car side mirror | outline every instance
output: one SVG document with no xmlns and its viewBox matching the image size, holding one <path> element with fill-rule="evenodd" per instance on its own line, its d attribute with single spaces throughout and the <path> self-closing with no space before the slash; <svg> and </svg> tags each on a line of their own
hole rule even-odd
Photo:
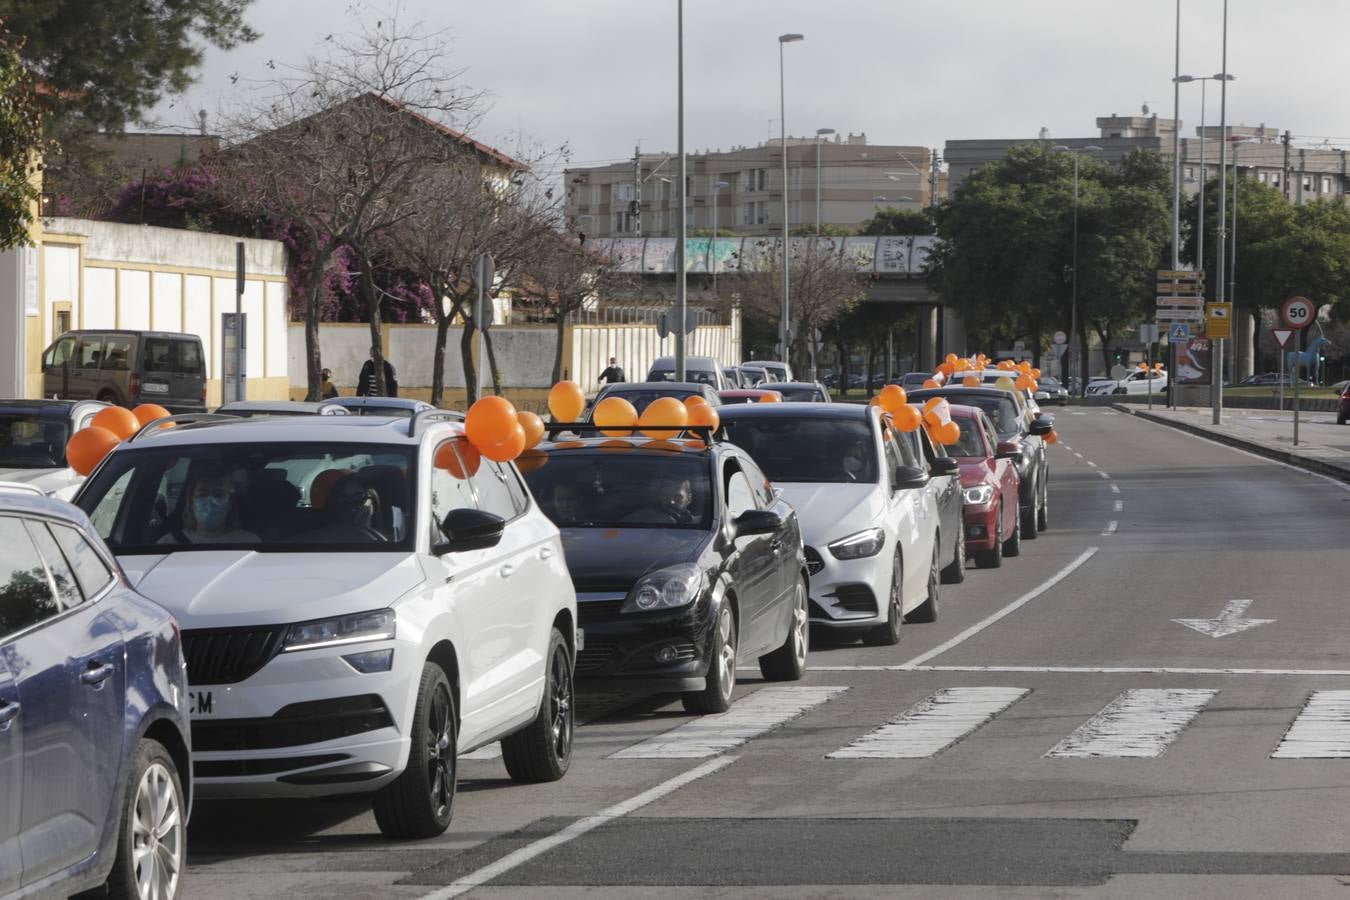
<svg viewBox="0 0 1350 900">
<path fill-rule="evenodd" d="M 499 543 L 504 531 L 505 520 L 498 515 L 475 509 L 455 509 L 446 514 L 439 524 L 446 540 L 433 545 L 432 554 L 441 556 L 447 553 L 490 548 Z"/>
<path fill-rule="evenodd" d="M 893 475 L 893 490 L 900 490 L 921 488 L 927 485 L 929 480 L 929 475 L 922 467 L 899 465 L 895 469 Z"/>
<path fill-rule="evenodd" d="M 1029 431 L 1032 436 L 1043 436 L 1049 434 L 1053 429 L 1053 419 L 1049 417 L 1035 419 L 1030 425 Z"/>
<path fill-rule="evenodd" d="M 771 510 L 750 509 L 742 513 L 734 519 L 732 523 L 735 537 L 743 537 L 755 535 L 774 533 L 783 527 L 785 519 L 779 514 Z"/>
<path fill-rule="evenodd" d="M 1013 441 L 1003 441 L 998 443 L 996 449 L 995 458 L 1000 459 L 1015 460 L 1020 458 L 1020 449 L 1019 444 Z"/>
<path fill-rule="evenodd" d="M 931 468 L 933 476 L 940 476 L 955 475 L 959 473 L 959 464 L 956 459 L 949 457 L 938 457 L 933 460 Z"/>
</svg>

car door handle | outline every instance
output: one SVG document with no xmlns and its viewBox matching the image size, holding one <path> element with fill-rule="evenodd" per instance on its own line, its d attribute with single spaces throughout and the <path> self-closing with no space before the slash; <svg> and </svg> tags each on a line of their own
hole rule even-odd
<svg viewBox="0 0 1350 900">
<path fill-rule="evenodd" d="M 502 578 L 509 578 L 515 573 L 516 569 L 515 565 L 510 563 L 502 565 L 499 569 L 499 573 Z"/>
<path fill-rule="evenodd" d="M 20 704 L 17 702 L 10 702 L 0 707 L 0 731 L 6 730 L 9 726 L 13 719 L 17 717 L 20 711 Z"/>
<path fill-rule="evenodd" d="M 542 560 L 550 560 L 554 555 L 554 551 L 548 547 L 543 547 L 539 553 L 539 558 Z"/>
<path fill-rule="evenodd" d="M 114 672 L 114 667 L 110 664 L 102 664 L 95 662 L 79 675 L 81 683 L 92 686 L 99 686 L 111 676 Z"/>
</svg>

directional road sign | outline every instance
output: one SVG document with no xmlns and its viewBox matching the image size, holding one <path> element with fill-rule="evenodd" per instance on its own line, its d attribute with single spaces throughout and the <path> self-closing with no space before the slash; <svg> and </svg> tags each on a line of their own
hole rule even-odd
<svg viewBox="0 0 1350 900">
<path fill-rule="evenodd" d="M 1170 326 L 1168 332 L 1168 338 L 1170 343 L 1176 343 L 1188 341 L 1190 337 L 1190 330 L 1189 325 L 1183 322 L 1173 322 Z"/>
<path fill-rule="evenodd" d="M 1231 325 L 1233 304 L 1229 302 L 1215 302 L 1207 305 L 1207 335 L 1212 339 L 1226 339 L 1231 337 Z"/>
<path fill-rule="evenodd" d="M 1159 338 L 1159 328 L 1157 324 L 1151 323 L 1144 323 L 1139 325 L 1140 339 L 1141 343 L 1150 344 L 1158 342 Z"/>
<path fill-rule="evenodd" d="M 1290 339 L 1294 333 L 1294 329 L 1272 329 L 1271 332 L 1278 346 L 1282 349 L 1286 347 Z"/>
<path fill-rule="evenodd" d="M 1157 278 L 1160 280 L 1204 280 L 1204 270 L 1157 270 Z"/>
<path fill-rule="evenodd" d="M 1309 298 L 1298 296 L 1287 299 L 1283 304 L 1282 313 L 1284 323 L 1291 328 L 1300 329 L 1308 326 L 1316 316 L 1316 305 Z"/>
<path fill-rule="evenodd" d="M 1177 307 L 1198 309 L 1202 309 L 1205 303 L 1204 299 L 1199 297 L 1156 296 L 1156 307 Z"/>
<path fill-rule="evenodd" d="M 1183 322 L 1203 323 L 1205 319 L 1205 311 L 1198 309 L 1160 309 L 1155 310 L 1155 321 L 1160 323 Z"/>
</svg>

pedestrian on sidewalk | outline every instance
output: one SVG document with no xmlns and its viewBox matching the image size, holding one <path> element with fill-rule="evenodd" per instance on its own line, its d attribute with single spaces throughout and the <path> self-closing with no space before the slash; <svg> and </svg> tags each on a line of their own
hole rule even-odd
<svg viewBox="0 0 1350 900">
<path fill-rule="evenodd" d="M 375 372 L 375 359 L 377 355 L 377 348 L 372 347 L 369 358 L 363 364 L 358 379 L 356 396 L 382 396 L 377 391 Z M 387 359 L 383 362 L 385 390 L 383 396 L 398 397 L 398 385 L 393 365 Z"/>
<path fill-rule="evenodd" d="M 626 376 L 622 367 L 618 365 L 616 357 L 610 357 L 608 367 L 599 375 L 598 382 L 611 384 L 616 383 L 622 383 L 626 381 Z"/>
<path fill-rule="evenodd" d="M 325 368 L 321 370 L 322 379 L 321 384 L 321 400 L 326 400 L 336 398 L 340 395 L 337 388 L 332 381 L 332 373 L 330 369 Z"/>
</svg>

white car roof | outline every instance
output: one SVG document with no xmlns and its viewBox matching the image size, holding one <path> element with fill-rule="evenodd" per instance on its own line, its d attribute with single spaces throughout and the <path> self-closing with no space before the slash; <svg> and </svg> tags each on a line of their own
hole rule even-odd
<svg viewBox="0 0 1350 900">
<path fill-rule="evenodd" d="M 208 421 L 181 424 L 171 429 L 163 429 L 138 435 L 130 443 L 137 446 L 175 446 L 253 442 L 321 441 L 326 442 L 377 443 L 393 445 L 415 446 L 421 443 L 423 433 L 433 430 L 442 431 L 447 435 L 464 434 L 462 423 L 441 420 L 428 422 L 413 435 L 409 435 L 410 427 L 418 421 L 402 417 L 366 416 L 288 416 L 276 417 Z"/>
</svg>

